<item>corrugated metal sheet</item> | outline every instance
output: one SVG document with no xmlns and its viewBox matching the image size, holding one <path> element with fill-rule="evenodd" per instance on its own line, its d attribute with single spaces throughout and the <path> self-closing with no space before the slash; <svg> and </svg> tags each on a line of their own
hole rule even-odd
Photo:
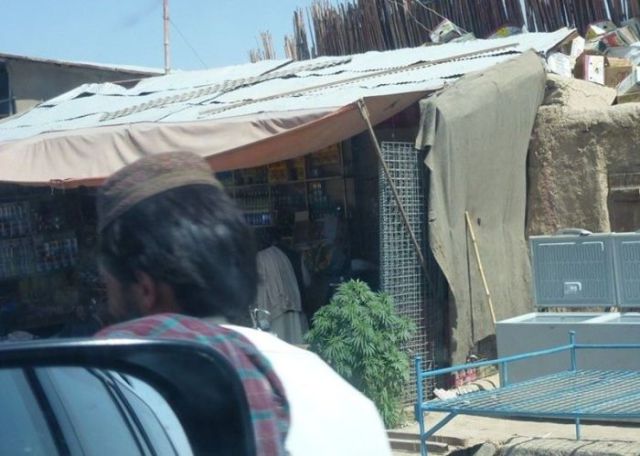
<svg viewBox="0 0 640 456">
<path fill-rule="evenodd" d="M 209 70 L 173 73 L 169 75 L 145 79 L 129 89 L 113 84 L 87 84 L 41 104 L 25 114 L 10 118 L 0 124 L 0 142 L 22 139 L 47 132 L 143 122 L 180 122 L 229 118 L 251 114 L 326 108 L 343 106 L 359 98 L 402 93 L 437 90 L 466 73 L 485 69 L 530 49 L 545 53 L 571 35 L 574 31 L 563 29 L 553 33 L 524 34 L 502 39 L 482 40 L 380 52 L 372 52 L 346 57 L 324 57 L 308 61 L 295 62 L 286 60 L 268 61 Z"/>
<path fill-rule="evenodd" d="M 27 56 L 4 53 L 0 53 L 0 61 L 13 60 L 34 62 L 74 67 L 83 67 L 122 72 L 139 73 L 144 75 L 163 74 L 164 70 L 159 68 L 129 65 L 120 65 L 81 61 L 73 61 Z"/>
<path fill-rule="evenodd" d="M 164 76 L 148 78 L 141 80 L 134 88 L 130 89 L 130 94 L 138 94 L 146 92 L 153 92 L 173 90 L 190 89 L 211 85 L 218 84 L 228 80 L 245 79 L 258 77 L 275 70 L 291 62 L 290 60 L 270 60 L 254 63 L 250 63 L 206 70 L 186 71 L 176 71 Z"/>
</svg>

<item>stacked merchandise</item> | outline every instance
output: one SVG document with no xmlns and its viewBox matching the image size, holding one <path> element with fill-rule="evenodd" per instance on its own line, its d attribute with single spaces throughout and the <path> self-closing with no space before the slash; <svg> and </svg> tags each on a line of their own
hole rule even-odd
<svg viewBox="0 0 640 456">
<path fill-rule="evenodd" d="M 616 25 L 610 21 L 605 21 L 594 23 L 588 26 L 584 36 L 576 36 L 572 41 L 561 48 L 559 52 L 553 53 L 547 58 L 548 71 L 567 77 L 574 77 L 615 89 L 618 95 L 617 99 L 618 103 L 640 101 L 640 80 L 638 76 L 638 65 L 640 65 L 640 20 L 633 18 Z"/>
<path fill-rule="evenodd" d="M 320 222 L 330 216 L 342 217 L 345 210 L 345 178 L 340 145 L 335 145 L 308 156 L 275 163 L 265 166 L 220 173 L 217 176 L 242 211 L 247 222 L 258 229 L 276 227 L 280 233 L 287 233 L 292 236 L 296 226 L 308 223 Z"/>
<path fill-rule="evenodd" d="M 60 225 L 49 225 L 42 222 L 41 215 L 33 210 L 29 202 L 17 202 L 0 204 L 0 281 L 32 274 L 52 271 L 66 268 L 73 265 L 78 253 L 78 246 L 75 234 L 60 230 Z"/>
<path fill-rule="evenodd" d="M 52 324 L 54 320 L 63 318 L 76 304 L 78 299 L 73 270 L 78 260 L 79 248 L 76 230 L 69 221 L 73 218 L 68 215 L 69 202 L 65 199 L 35 192 L 29 197 L 0 203 L 0 310 L 5 320 L 10 320 L 12 326 L 23 329 Z"/>
<path fill-rule="evenodd" d="M 331 2 L 324 0 L 315 0 L 306 11 L 299 9 L 294 12 L 294 35 L 286 38 L 287 55 L 297 60 L 302 60 L 321 56 L 349 55 L 374 50 L 379 51 L 445 43 L 455 40 L 502 37 L 526 31 L 533 32 L 551 32 L 564 27 L 575 28 L 581 33 L 585 33 L 589 25 L 599 21 L 608 20 L 621 24 L 634 17 L 640 16 L 640 3 L 636 0 L 431 0 L 427 1 L 405 0 L 361 0 L 350 2 Z"/>
</svg>

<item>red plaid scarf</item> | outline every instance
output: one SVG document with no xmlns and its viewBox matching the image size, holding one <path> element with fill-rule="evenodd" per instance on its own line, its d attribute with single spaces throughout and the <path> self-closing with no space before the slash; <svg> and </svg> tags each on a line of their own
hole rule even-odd
<svg viewBox="0 0 640 456">
<path fill-rule="evenodd" d="M 142 337 L 193 341 L 203 343 L 221 353 L 236 369 L 243 383 L 251 413 L 258 455 L 277 456 L 286 454 L 284 442 L 289 428 L 289 409 L 283 387 L 268 360 L 242 335 L 232 330 L 191 317 L 175 314 L 157 314 L 105 328 L 96 337 Z"/>
</svg>

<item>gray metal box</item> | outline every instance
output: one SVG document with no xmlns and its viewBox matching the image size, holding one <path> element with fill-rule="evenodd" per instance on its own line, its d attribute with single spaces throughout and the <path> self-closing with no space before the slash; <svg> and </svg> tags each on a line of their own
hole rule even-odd
<svg viewBox="0 0 640 456">
<path fill-rule="evenodd" d="M 496 328 L 498 356 L 503 357 L 560 346 L 569 343 L 569 331 L 575 331 L 577 343 L 640 343 L 640 313 L 531 313 L 498 322 Z M 577 367 L 587 369 L 621 369 L 640 370 L 640 351 L 630 349 L 626 350 L 577 350 Z M 508 370 L 509 381 L 520 381 L 569 369 L 570 365 L 570 353 L 566 352 L 510 363 Z"/>
<path fill-rule="evenodd" d="M 613 242 L 610 234 L 593 234 L 587 236 L 563 235 L 531 237 L 530 243 L 534 285 L 534 302 L 537 307 L 611 307 L 616 305 L 616 291 L 615 287 Z"/>
<path fill-rule="evenodd" d="M 537 308 L 562 307 L 574 308 L 597 307 L 617 307 L 621 308 L 640 307 L 640 233 L 610 233 L 604 234 L 537 236 L 531 237 L 530 242 L 534 288 L 534 301 Z M 578 343 L 640 343 L 640 313 L 626 313 L 546 312 L 528 314 L 498 322 L 496 328 L 498 355 L 504 357 L 565 345 L 569 342 L 569 331 L 575 331 Z M 640 352 L 636 350 L 582 350 L 578 352 L 578 368 L 593 369 L 625 369 L 640 370 Z M 508 369 L 509 381 L 520 381 L 568 369 L 570 365 L 570 356 L 568 352 L 529 359 L 511 364 Z"/>
<path fill-rule="evenodd" d="M 615 279 L 617 294 L 617 304 L 619 308 L 640 307 L 640 233 L 613 233 L 611 237 L 613 245 L 615 263 L 614 268 Z"/>
</svg>

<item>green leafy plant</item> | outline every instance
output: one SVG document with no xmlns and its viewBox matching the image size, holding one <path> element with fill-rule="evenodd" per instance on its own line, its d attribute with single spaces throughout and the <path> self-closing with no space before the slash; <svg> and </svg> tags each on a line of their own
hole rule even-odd
<svg viewBox="0 0 640 456">
<path fill-rule="evenodd" d="M 402 406 L 403 388 L 409 377 L 409 360 L 407 354 L 401 350 L 401 346 L 409 340 L 415 330 L 413 323 L 398 314 L 389 295 L 382 293 L 375 293 L 363 282 L 356 280 L 341 284 L 330 303 L 322 308 L 314 315 L 312 327 L 307 336 L 309 347 L 331 365 L 337 372 L 374 402 L 388 428 L 396 427 L 402 420 Z"/>
</svg>

